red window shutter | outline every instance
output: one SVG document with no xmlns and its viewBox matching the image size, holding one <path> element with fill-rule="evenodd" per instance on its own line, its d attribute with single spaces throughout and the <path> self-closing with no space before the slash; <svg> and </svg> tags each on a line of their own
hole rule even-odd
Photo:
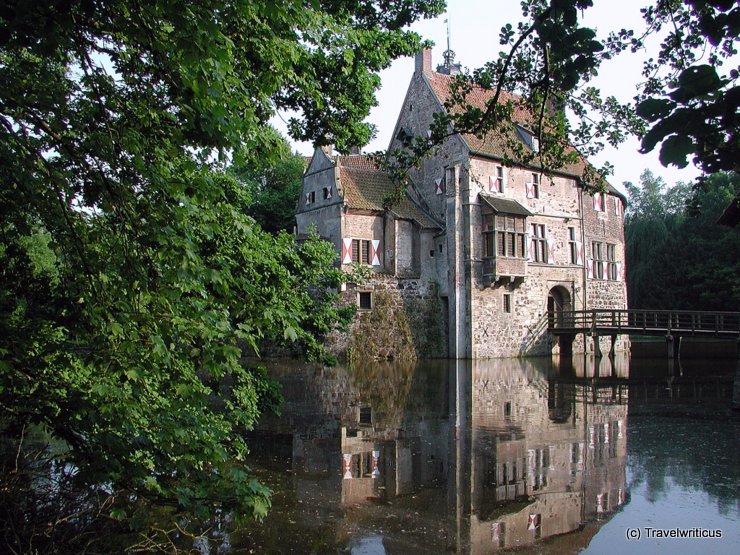
<svg viewBox="0 0 740 555">
<path fill-rule="evenodd" d="M 444 193 L 444 190 L 442 184 L 442 178 L 436 178 L 435 180 L 435 184 L 436 188 L 435 191 L 437 195 L 440 195 Z"/>
<path fill-rule="evenodd" d="M 343 238 L 342 249 L 342 263 L 347 264 L 352 263 L 352 238 Z"/>
<path fill-rule="evenodd" d="M 352 454 L 342 454 L 342 469 L 343 479 L 352 479 Z"/>
<path fill-rule="evenodd" d="M 370 254 L 371 264 L 374 266 L 380 266 L 379 247 L 379 240 L 371 240 L 371 249 Z"/>
</svg>

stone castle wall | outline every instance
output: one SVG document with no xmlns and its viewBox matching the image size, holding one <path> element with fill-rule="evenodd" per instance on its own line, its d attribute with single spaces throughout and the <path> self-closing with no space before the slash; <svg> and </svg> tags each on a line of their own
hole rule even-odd
<svg viewBox="0 0 740 555">
<path fill-rule="evenodd" d="M 329 350 L 336 356 L 353 360 L 411 360 L 421 358 L 446 358 L 446 326 L 443 307 L 436 284 L 420 278 L 400 279 L 389 275 L 375 274 L 362 284 L 349 284 L 342 294 L 343 301 L 349 304 L 359 304 L 358 295 L 362 292 L 370 292 L 372 301 L 372 310 L 358 310 L 348 331 L 344 333 L 334 332 L 329 336 Z"/>
</svg>

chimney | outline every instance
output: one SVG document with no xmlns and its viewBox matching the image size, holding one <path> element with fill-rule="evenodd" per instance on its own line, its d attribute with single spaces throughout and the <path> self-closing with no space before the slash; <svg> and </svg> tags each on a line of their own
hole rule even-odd
<svg viewBox="0 0 740 555">
<path fill-rule="evenodd" d="M 332 144 L 328 144 L 330 145 L 323 145 L 320 147 L 321 149 L 327 157 L 332 157 L 334 148 Z"/>
<path fill-rule="evenodd" d="M 426 48 L 416 53 L 415 60 L 415 73 L 432 74 L 432 52 L 430 48 Z"/>
</svg>

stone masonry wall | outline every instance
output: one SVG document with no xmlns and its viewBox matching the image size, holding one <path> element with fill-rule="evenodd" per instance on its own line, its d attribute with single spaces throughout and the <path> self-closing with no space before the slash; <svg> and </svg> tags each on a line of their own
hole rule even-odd
<svg viewBox="0 0 740 555">
<path fill-rule="evenodd" d="M 603 211 L 595 210 L 593 196 L 584 190 L 582 197 L 586 248 L 585 252 L 587 259 L 592 257 L 591 246 L 594 241 L 602 242 L 605 250 L 607 244 L 615 244 L 615 260 L 619 265 L 620 270 L 616 281 L 607 279 L 605 262 L 604 279 L 588 278 L 586 284 L 586 309 L 624 309 L 628 308 L 627 299 L 627 289 L 624 279 L 625 255 L 623 217 L 623 210 L 617 209 L 617 202 L 622 208 L 622 201 L 616 195 L 605 195 L 605 205 Z M 619 335 L 616 346 L 616 350 L 629 350 L 629 337 Z M 610 338 L 600 338 L 600 346 L 602 353 L 608 352 L 610 345 Z M 586 350 L 593 351 L 593 340 L 589 340 Z M 606 259 L 606 251 L 602 255 Z"/>
<path fill-rule="evenodd" d="M 579 205 L 579 190 L 572 178 L 562 176 L 546 177 L 541 175 L 539 198 L 527 199 L 526 184 L 532 181 L 532 171 L 524 168 L 505 168 L 505 187 L 503 193 L 491 193 L 488 189 L 489 176 L 495 176 L 499 161 L 473 157 L 471 161 L 471 198 L 476 191 L 517 201 L 534 215 L 527 218 L 526 240 L 529 247 L 531 224 L 544 225 L 552 259 L 547 262 L 527 261 L 527 275 L 523 282 L 503 283 L 484 279 L 483 271 L 483 224 L 482 211 L 488 208 L 476 199 L 472 212 L 471 231 L 473 278 L 471 289 L 471 332 L 472 352 L 473 358 L 503 357 L 551 354 L 557 343 L 546 332 L 546 316 L 548 295 L 555 286 L 564 293 L 571 309 L 581 309 L 585 306 L 584 283 L 584 267 L 571 261 L 569 228 L 573 228 L 577 238 L 582 235 Z M 504 295 L 511 295 L 511 313 L 504 311 Z"/>
<path fill-rule="evenodd" d="M 380 360 L 395 360 L 446 357 L 446 334 L 444 316 L 436 284 L 422 279 L 399 279 L 389 275 L 376 274 L 361 285 L 348 285 L 342 296 L 345 303 L 358 304 L 359 292 L 371 292 L 373 309 L 358 311 L 347 333 L 332 332 L 328 340 L 330 352 L 340 358 L 351 358 L 361 352 L 365 358 Z"/>
</svg>

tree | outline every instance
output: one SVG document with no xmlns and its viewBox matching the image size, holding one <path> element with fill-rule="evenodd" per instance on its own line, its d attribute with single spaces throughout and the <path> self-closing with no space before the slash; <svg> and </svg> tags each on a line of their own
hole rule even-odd
<svg viewBox="0 0 740 555">
<path fill-rule="evenodd" d="M 372 131 L 363 123 L 379 81 L 376 73 L 398 56 L 416 52 L 421 40 L 403 28 L 415 19 L 439 13 L 440 2 L 340 0 L 309 3 L 229 0 L 137 2 L 73 0 L 42 3 L 6 2 L 0 12 L 0 400 L 0 428 L 7 441 L 3 466 L 3 537 L 10 550 L 82 551 L 99 548 L 106 536 L 89 527 L 102 513 L 135 525 L 144 506 L 170 506 L 176 515 L 265 514 L 269 492 L 248 474 L 243 434 L 263 410 L 276 406 L 277 395 L 262 371 L 243 362 L 243 356 L 257 353 L 261 339 L 299 341 L 310 356 L 320 357 L 321 334 L 346 318 L 333 303 L 340 276 L 331 247 L 315 240 L 298 245 L 291 236 L 264 234 L 248 215 L 246 193 L 224 169 L 229 155 L 268 165 L 279 148 L 267 122 L 277 108 L 296 109 L 306 117 L 292 124 L 295 134 L 341 145 L 360 144 Z M 42 491 L 28 433 L 40 429 L 60 448 L 52 453 L 51 479 L 61 476 L 80 493 L 74 516 L 47 513 L 68 489 L 55 486 Z"/>
<path fill-rule="evenodd" d="M 457 76 L 444 114 L 436 114 L 431 136 L 419 136 L 393 154 L 392 169 L 410 167 L 448 136 L 458 132 L 481 136 L 492 132 L 506 139 L 507 163 L 534 164 L 553 171 L 600 151 L 604 144 L 619 145 L 629 133 L 642 136 L 642 152 L 648 152 L 660 145 L 660 161 L 665 165 L 687 166 L 689 157 L 703 172 L 737 171 L 740 158 L 737 115 L 740 98 L 737 69 L 732 67 L 732 56 L 737 55 L 737 37 L 740 30 L 740 9 L 733 0 L 661 0 L 642 11 L 645 27 L 639 30 L 622 30 L 602 36 L 582 22 L 593 2 L 589 0 L 522 0 L 522 8 L 526 21 L 515 27 L 508 23 L 500 29 L 500 44 L 505 48 L 497 58 L 471 73 Z M 614 70 L 608 62 L 627 52 L 637 55 L 654 36 L 661 41 L 659 56 L 644 60 L 644 82 L 632 105 L 619 103 L 615 97 L 604 96 L 591 82 L 597 72 Z M 587 183 L 602 190 L 611 167 L 595 168 L 585 163 L 582 178 Z M 539 137 L 539 150 L 526 149 L 516 137 L 515 126 L 525 127 Z M 475 87 L 487 92 L 488 99 L 482 106 L 468 95 Z"/>
<path fill-rule="evenodd" d="M 641 177 L 641 188 L 625 183 L 630 197 L 630 208 L 625 221 L 625 232 L 628 296 L 631 308 L 710 310 L 736 310 L 740 305 L 740 238 L 736 230 L 717 224 L 717 220 L 726 206 L 740 191 L 740 180 L 735 173 L 714 174 L 693 187 L 681 183 L 667 190 L 663 180 L 646 171 Z"/>
<path fill-rule="evenodd" d="M 289 143 L 275 131 L 280 147 L 274 162 L 256 164 L 237 160 L 228 169 L 247 190 L 252 199 L 247 210 L 249 215 L 253 217 L 263 230 L 275 233 L 282 231 L 292 232 L 295 224 L 295 213 L 302 184 L 302 179 L 307 163 L 304 157 L 296 153 L 291 153 Z"/>
</svg>

